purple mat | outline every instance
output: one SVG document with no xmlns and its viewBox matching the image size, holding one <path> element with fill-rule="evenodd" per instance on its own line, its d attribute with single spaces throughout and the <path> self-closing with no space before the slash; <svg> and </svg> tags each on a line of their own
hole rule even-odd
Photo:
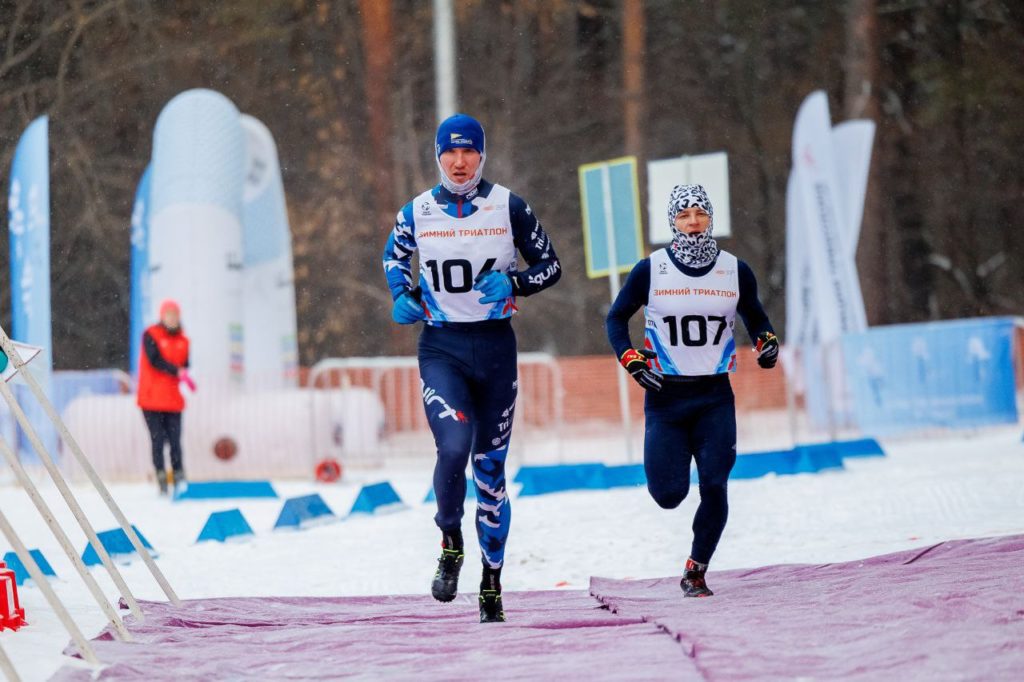
<svg viewBox="0 0 1024 682">
<path fill-rule="evenodd" d="M 947 542 L 932 547 L 841 564 L 774 566 L 751 570 L 710 573 L 707 580 L 717 596 L 696 600 L 680 600 L 678 578 L 631 581 L 591 579 L 591 593 L 618 615 L 647 620 L 678 639 L 704 677 L 716 680 L 806 678 L 831 679 L 1024 680 L 1024 535 L 1001 538 Z"/>
<path fill-rule="evenodd" d="M 103 680 L 182 680 L 417 679 L 473 680 L 484 679 L 550 679 L 563 674 L 572 679 L 702 679 L 679 644 L 640 619 L 614 615 L 584 591 L 506 593 L 507 624 L 480 625 L 475 601 L 464 595 L 447 606 L 424 596 L 353 598 L 244 598 L 189 601 L 176 610 L 163 603 L 144 603 L 145 625 L 128 623 L 136 642 L 127 645 L 112 640 L 108 631 L 94 641 L 99 659 L 108 665 L 97 678 Z M 89 671 L 64 667 L 52 680 L 90 680 Z"/>
<path fill-rule="evenodd" d="M 136 641 L 128 645 L 113 640 L 108 630 L 94 640 L 98 656 L 106 665 L 99 680 L 260 679 L 478 679 L 491 676 L 506 679 L 715 679 L 1024 679 L 1024 536 L 948 542 L 933 547 L 841 564 L 781 566 L 709 574 L 715 598 L 684 601 L 675 578 L 627 581 L 592 578 L 591 596 L 581 591 L 506 593 L 507 624 L 480 625 L 472 594 L 445 605 L 423 596 L 346 598 L 234 598 L 189 601 L 179 610 L 162 603 L 144 603 L 146 624 L 127 621 Z M 54 680 L 89 680 L 89 671 L 64 667 Z"/>
</svg>

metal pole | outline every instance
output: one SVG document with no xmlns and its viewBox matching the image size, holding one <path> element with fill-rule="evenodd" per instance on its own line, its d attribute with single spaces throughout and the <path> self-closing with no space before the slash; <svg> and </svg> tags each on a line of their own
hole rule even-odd
<svg viewBox="0 0 1024 682">
<path fill-rule="evenodd" d="M 0 530 L 12 547 L 15 553 L 60 620 L 87 662 L 97 666 L 100 662 L 88 641 L 73 620 L 33 558 L 14 530 L 0 509 Z"/>
<path fill-rule="evenodd" d="M 605 219 L 605 230 L 609 271 L 610 297 L 613 303 L 620 290 L 619 270 L 618 270 L 610 179 L 609 165 L 605 164 L 601 168 L 602 189 Z M 634 457 L 632 438 L 632 423 L 627 383 L 625 374 L 617 370 L 618 393 L 622 423 L 625 433 L 627 461 L 633 463 Z"/>
<path fill-rule="evenodd" d="M 18 675 L 11 661 L 4 651 L 2 647 L 0 647 L 0 671 L 2 671 L 6 679 L 10 682 L 20 682 L 21 679 Z"/>
<path fill-rule="evenodd" d="M 0 453 L 9 464 L 20 484 L 25 490 L 61 547 L 72 563 L 78 573 L 122 641 L 131 641 L 131 637 L 119 616 L 106 598 L 101 589 L 78 555 L 70 540 L 33 483 L 15 453 L 1 436 L 0 439 Z"/>
<path fill-rule="evenodd" d="M 92 465 L 31 372 L 26 370 L 26 366 L 17 349 L 4 330 L 0 326 L 0 346 L 20 373 L 22 379 L 36 398 L 57 430 L 59 435 L 91 482 L 147 567 L 173 606 L 180 606 L 179 599 L 143 544 Z"/>
<path fill-rule="evenodd" d="M 0 393 L 7 402 L 38 456 L 90 542 L 95 549 L 99 558 L 133 614 L 140 622 L 144 620 L 144 616 L 135 598 L 118 570 L 113 563 L 107 551 L 100 541 L 95 530 L 66 483 L 63 476 L 44 446 L 27 416 L 21 408 L 13 392 L 7 382 L 0 380 Z"/>
<path fill-rule="evenodd" d="M 796 373 L 800 371 L 803 366 L 800 347 L 794 346 L 793 350 L 788 357 L 793 362 L 793 368 L 788 372 L 785 371 L 785 358 L 783 368 L 786 393 L 787 408 L 791 435 L 791 441 L 794 448 L 798 443 L 798 424 L 796 398 L 795 392 L 793 387 L 792 376 Z"/>
<path fill-rule="evenodd" d="M 433 0 L 434 32 L 434 53 L 436 109 L 438 123 L 457 111 L 457 78 L 455 56 L 455 21 L 452 0 Z"/>
<path fill-rule="evenodd" d="M 833 383 L 829 363 L 829 357 L 828 348 L 830 344 L 820 344 L 815 349 L 818 356 L 818 366 L 822 374 L 824 386 L 826 393 L 825 399 L 827 410 L 827 420 L 828 438 L 830 443 L 835 443 L 837 439 L 837 428 L 836 421 Z"/>
</svg>

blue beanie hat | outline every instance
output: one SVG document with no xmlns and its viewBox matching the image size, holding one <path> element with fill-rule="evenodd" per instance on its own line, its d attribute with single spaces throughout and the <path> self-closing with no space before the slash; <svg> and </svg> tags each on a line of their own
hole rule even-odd
<svg viewBox="0 0 1024 682">
<path fill-rule="evenodd" d="M 444 120 L 438 127 L 435 143 L 435 155 L 439 157 L 444 151 L 455 148 L 472 148 L 481 154 L 485 154 L 485 137 L 482 125 L 474 118 L 464 114 L 458 113 Z"/>
</svg>

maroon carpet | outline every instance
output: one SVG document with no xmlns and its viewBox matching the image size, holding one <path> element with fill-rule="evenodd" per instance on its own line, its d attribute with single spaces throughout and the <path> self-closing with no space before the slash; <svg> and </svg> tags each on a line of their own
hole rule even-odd
<svg viewBox="0 0 1024 682">
<path fill-rule="evenodd" d="M 452 604 L 439 604 L 424 596 L 345 598 L 238 598 L 189 601 L 179 610 L 162 603 L 145 603 L 146 623 L 128 623 L 136 642 L 119 644 L 105 631 L 95 642 L 98 656 L 106 665 L 97 678 L 162 680 L 203 679 L 567 679 L 818 679 L 1024 680 L 1024 536 L 949 542 L 933 547 L 841 564 L 781 566 L 709 574 L 715 598 L 683 601 L 676 578 L 630 581 L 593 578 L 590 596 L 581 591 L 507 593 L 508 624 L 479 625 L 474 595 L 462 596 Z M 88 671 L 64 667 L 55 680 L 90 680 Z"/>
</svg>

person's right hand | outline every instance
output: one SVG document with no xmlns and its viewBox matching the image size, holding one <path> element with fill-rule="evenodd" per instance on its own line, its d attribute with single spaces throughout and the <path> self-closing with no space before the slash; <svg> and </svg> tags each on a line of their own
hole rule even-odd
<svg viewBox="0 0 1024 682">
<path fill-rule="evenodd" d="M 412 324 L 425 319 L 425 313 L 421 304 L 413 295 L 410 291 L 406 291 L 393 301 L 392 319 L 399 324 Z"/>
<path fill-rule="evenodd" d="M 620 362 L 638 384 L 646 390 L 658 392 L 662 387 L 662 375 L 651 368 L 649 360 L 658 356 L 654 351 L 647 349 L 629 349 L 620 357 Z"/>
</svg>

